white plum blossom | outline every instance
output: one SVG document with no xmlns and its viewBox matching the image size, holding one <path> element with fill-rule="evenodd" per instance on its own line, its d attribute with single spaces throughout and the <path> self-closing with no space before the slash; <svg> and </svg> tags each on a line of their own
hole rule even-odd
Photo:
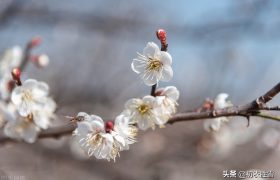
<svg viewBox="0 0 280 180">
<path fill-rule="evenodd" d="M 160 126 L 166 123 L 168 117 L 162 116 L 162 112 L 161 105 L 163 98 L 156 98 L 152 96 L 149 95 L 142 98 L 143 99 L 138 98 L 134 98 L 127 101 L 125 105 L 125 111 L 128 112 L 127 115 L 132 123 L 137 123 L 138 128 L 142 130 L 146 130 L 150 127 L 155 130 L 155 125 L 159 125 Z"/>
<path fill-rule="evenodd" d="M 89 115 L 83 112 L 79 112 L 76 118 L 80 121 L 77 121 L 77 127 L 73 133 L 79 141 L 82 148 L 87 152 L 89 156 L 94 156 L 98 159 L 107 159 L 109 162 L 111 158 L 114 160 L 118 156 L 120 151 L 128 149 L 128 145 L 133 143 L 134 137 L 133 131 L 126 120 L 120 117 L 117 120 L 115 125 L 110 121 L 105 124 L 103 120 L 99 116 L 93 115 Z"/>
<path fill-rule="evenodd" d="M 7 122 L 7 123 L 4 128 L 4 134 L 9 137 L 13 139 L 19 140 L 23 140 L 29 143 L 33 143 L 36 141 L 39 131 L 40 133 L 40 128 L 34 123 L 31 116 L 24 117 L 18 116 L 18 117 Z"/>
<path fill-rule="evenodd" d="M 209 119 L 204 122 L 204 129 L 207 131 L 218 131 L 223 123 L 228 121 L 228 118 L 226 117 L 219 117 L 217 118 Z M 225 93 L 220 93 L 216 98 L 214 102 L 214 109 L 219 109 L 226 108 L 232 106 L 231 102 L 227 100 L 227 99 L 229 95 Z"/>
<path fill-rule="evenodd" d="M 21 85 L 23 86 L 17 86 L 13 91 L 11 96 L 11 100 L 15 105 L 20 115 L 25 117 L 29 115 L 31 113 L 39 110 L 39 112 L 42 108 L 47 107 L 48 102 L 52 103 L 49 99 L 48 95 L 49 93 L 49 88 L 47 84 L 43 82 L 40 82 L 36 80 L 32 79 L 28 79 Z"/>
<path fill-rule="evenodd" d="M 143 51 L 143 54 L 138 53 L 138 57 L 134 59 L 131 65 L 132 70 L 138 74 L 140 74 L 140 76 L 143 80 L 146 85 L 151 86 L 157 83 L 161 80 L 162 81 L 170 81 L 173 76 L 173 71 L 171 66 L 172 64 L 172 58 L 170 54 L 168 52 L 162 51 L 159 48 L 154 42 L 148 42 L 146 46 Z"/>
<path fill-rule="evenodd" d="M 53 100 L 49 98 L 47 103 L 45 105 L 41 110 L 38 109 L 27 116 L 26 117 L 20 116 L 14 104 L 10 103 L 7 107 L 6 113 L 6 120 L 7 122 L 4 128 L 4 134 L 9 137 L 15 139 L 19 140 L 23 140 L 29 143 L 33 143 L 36 141 L 38 134 L 41 130 L 42 129 L 46 129 L 49 127 L 51 118 L 54 118 L 54 112 L 56 108 L 56 104 Z"/>
<path fill-rule="evenodd" d="M 129 117 L 128 114 L 130 112 L 123 112 L 123 113 L 117 116 L 115 120 L 114 126 L 114 130 L 112 131 L 116 132 L 117 135 L 123 137 L 125 141 L 123 148 L 124 150 L 128 150 L 129 149 L 129 145 L 135 143 L 136 141 L 135 137 L 136 137 L 138 130 L 131 122 Z"/>
<path fill-rule="evenodd" d="M 0 80 L 5 74 L 9 74 L 10 75 L 11 70 L 14 68 L 19 66 L 22 60 L 23 54 L 23 53 L 22 49 L 18 46 L 14 46 L 13 48 L 7 50 L 1 55 L 0 60 Z"/>
<path fill-rule="evenodd" d="M 37 138 L 38 134 L 42 129 L 46 129 L 49 127 L 51 119 L 55 117 L 54 113 L 56 108 L 56 103 L 48 96 L 49 88 L 47 84 L 33 79 L 29 79 L 24 82 L 21 86 L 17 86 L 12 92 L 11 99 L 11 103 L 9 104 L 10 110 L 10 118 L 8 118 L 7 123 L 4 128 L 4 134 L 9 137 L 15 139 L 19 140 L 23 140 L 29 143 L 33 143 Z"/>
<path fill-rule="evenodd" d="M 162 107 L 163 113 L 168 114 L 171 116 L 172 114 L 176 113 L 176 108 L 178 105 L 179 93 L 178 89 L 174 86 L 168 86 L 164 88 L 159 88 L 156 92 L 156 98 L 159 97 L 164 97 L 162 101 Z"/>
</svg>

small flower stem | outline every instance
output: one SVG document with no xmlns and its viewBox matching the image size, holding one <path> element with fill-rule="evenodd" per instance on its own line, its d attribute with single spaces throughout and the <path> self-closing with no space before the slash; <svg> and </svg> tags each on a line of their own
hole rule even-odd
<svg viewBox="0 0 280 180">
<path fill-rule="evenodd" d="M 165 32 L 164 38 L 160 38 L 158 35 L 159 31 L 160 30 L 156 31 L 156 35 L 159 40 L 160 40 L 161 44 L 161 51 L 167 51 L 168 44 L 167 43 L 166 38 L 166 34 Z M 155 92 L 158 85 L 158 83 L 156 84 L 154 84 L 151 89 L 151 95 L 154 96 L 155 96 Z"/>
<path fill-rule="evenodd" d="M 19 68 L 22 72 L 26 67 L 27 63 L 28 63 L 32 47 L 31 42 L 28 42 L 24 50 L 24 56 L 22 58 L 21 64 L 20 64 Z"/>
<path fill-rule="evenodd" d="M 157 84 L 154 84 L 152 87 L 151 92 L 151 96 L 155 96 L 155 92 L 157 87 Z"/>
</svg>

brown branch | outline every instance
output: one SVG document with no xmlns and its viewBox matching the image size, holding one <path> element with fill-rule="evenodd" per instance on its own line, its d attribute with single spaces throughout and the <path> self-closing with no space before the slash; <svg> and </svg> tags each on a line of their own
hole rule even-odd
<svg viewBox="0 0 280 180">
<path fill-rule="evenodd" d="M 229 117 L 230 116 L 242 116 L 248 118 L 252 116 L 256 116 L 270 119 L 280 121 L 280 116 L 275 116 L 268 114 L 260 113 L 261 110 L 279 110 L 279 105 L 271 108 L 267 107 L 265 103 L 269 102 L 270 100 L 280 92 L 280 83 L 279 83 L 262 96 L 247 104 L 239 106 L 235 106 L 227 108 L 221 109 L 217 109 L 206 111 L 199 112 L 195 111 L 175 114 L 168 122 L 168 124 L 171 124 L 179 122 L 196 120 L 213 118 L 225 116 Z M 58 138 L 62 136 L 68 135 L 72 133 L 76 126 L 74 124 L 70 124 L 58 127 L 53 128 L 43 131 L 39 134 L 39 138 Z M 7 137 L 0 137 L 0 143 L 13 142 L 13 140 Z"/>
</svg>

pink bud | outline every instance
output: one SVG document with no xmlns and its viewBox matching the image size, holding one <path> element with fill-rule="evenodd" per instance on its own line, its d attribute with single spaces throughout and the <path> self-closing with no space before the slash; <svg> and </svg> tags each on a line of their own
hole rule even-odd
<svg viewBox="0 0 280 180">
<path fill-rule="evenodd" d="M 161 42 L 165 42 L 166 40 L 166 31 L 163 29 L 158 29 L 156 32 L 157 37 Z"/>
<path fill-rule="evenodd" d="M 11 73 L 12 73 L 12 76 L 14 80 L 19 80 L 21 75 L 21 72 L 19 68 L 14 68 Z"/>
<path fill-rule="evenodd" d="M 30 43 L 31 43 L 31 47 L 35 47 L 39 46 L 42 42 L 42 41 L 41 37 L 37 36 L 35 37 L 33 37 Z"/>
</svg>

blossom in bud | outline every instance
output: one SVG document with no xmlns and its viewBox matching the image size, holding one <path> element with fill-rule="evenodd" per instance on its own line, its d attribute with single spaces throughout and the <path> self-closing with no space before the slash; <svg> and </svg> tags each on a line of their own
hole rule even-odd
<svg viewBox="0 0 280 180">
<path fill-rule="evenodd" d="M 38 64 L 40 67 L 44 67 L 48 66 L 49 62 L 49 57 L 45 54 L 41 55 L 38 57 Z"/>
<path fill-rule="evenodd" d="M 21 72 L 19 68 L 14 68 L 11 73 L 14 80 L 20 80 L 21 74 Z"/>
<path fill-rule="evenodd" d="M 107 121 L 105 124 L 105 131 L 108 133 L 112 131 L 114 127 L 114 122 L 112 121 Z"/>
<path fill-rule="evenodd" d="M 35 56 L 31 56 L 31 61 L 36 65 L 39 67 L 44 67 L 48 66 L 49 62 L 49 57 L 45 54 L 41 54 L 43 55 Z"/>
<path fill-rule="evenodd" d="M 146 46 L 143 51 L 143 54 L 138 53 L 138 57 L 134 59 L 131 65 L 132 70 L 135 72 L 140 75 L 146 85 L 151 86 L 158 83 L 160 80 L 165 82 L 170 81 L 173 76 L 173 71 L 171 67 L 172 63 L 172 58 L 170 54 L 168 52 L 162 51 L 159 48 L 155 43 L 151 42 L 149 42 Z"/>
<path fill-rule="evenodd" d="M 41 37 L 37 36 L 38 37 L 33 37 L 30 42 L 30 46 L 32 47 L 36 47 L 40 45 L 42 42 L 42 41 Z"/>
<path fill-rule="evenodd" d="M 161 42 L 162 43 L 166 43 L 166 31 L 163 29 L 158 29 L 156 32 L 157 37 Z"/>
<path fill-rule="evenodd" d="M 218 131 L 221 127 L 223 123 L 228 121 L 228 118 L 226 117 L 219 117 L 217 118 L 209 119 L 205 121 L 204 122 L 204 129 L 207 131 Z M 232 106 L 232 103 L 229 101 L 227 99 L 229 95 L 225 93 L 221 93 L 215 98 L 214 105 L 214 109 L 219 109 L 226 108 Z"/>
</svg>

